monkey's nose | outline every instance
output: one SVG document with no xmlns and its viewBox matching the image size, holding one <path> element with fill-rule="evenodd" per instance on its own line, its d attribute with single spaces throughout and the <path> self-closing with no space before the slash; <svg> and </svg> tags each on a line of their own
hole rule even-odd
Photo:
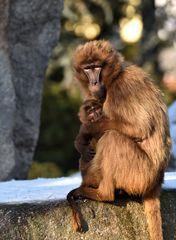
<svg viewBox="0 0 176 240">
<path fill-rule="evenodd" d="M 100 73 L 101 68 L 96 68 L 94 69 L 84 69 L 84 71 L 89 80 L 90 84 L 94 86 L 95 86 L 99 83 L 99 79 Z"/>
<path fill-rule="evenodd" d="M 92 83 L 92 84 L 96 86 L 98 83 L 98 81 L 97 80 L 93 80 Z"/>
</svg>

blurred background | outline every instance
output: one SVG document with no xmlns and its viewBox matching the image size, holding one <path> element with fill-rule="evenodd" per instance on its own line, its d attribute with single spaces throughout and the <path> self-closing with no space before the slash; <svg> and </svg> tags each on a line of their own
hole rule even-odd
<svg viewBox="0 0 176 240">
<path fill-rule="evenodd" d="M 73 78 L 72 67 L 72 57 L 74 49 L 80 44 L 90 40 L 99 39 L 104 39 L 108 40 L 125 56 L 126 60 L 133 62 L 140 66 L 151 75 L 155 82 L 163 90 L 165 100 L 168 106 L 176 99 L 176 0 L 83 0 L 64 0 L 64 7 L 61 21 L 62 28 L 59 42 L 53 51 L 53 55 L 48 64 L 45 80 L 41 118 L 40 136 L 38 142 L 37 148 L 34 156 L 34 160 L 29 173 L 28 178 L 44 177 L 56 177 L 65 175 L 69 175 L 78 170 L 78 163 L 79 155 L 74 148 L 73 142 L 78 132 L 80 125 L 77 114 L 81 99 L 79 90 Z"/>
</svg>

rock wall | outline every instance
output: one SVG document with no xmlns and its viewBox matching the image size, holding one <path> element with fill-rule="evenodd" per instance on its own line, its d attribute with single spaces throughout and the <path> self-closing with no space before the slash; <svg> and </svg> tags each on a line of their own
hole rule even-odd
<svg viewBox="0 0 176 240">
<path fill-rule="evenodd" d="M 114 240 L 149 240 L 146 220 L 143 209 L 143 205 L 139 199 L 132 199 L 122 197 L 115 204 L 103 203 L 87 200 L 83 201 L 79 201 L 82 214 L 85 221 L 84 224 L 85 233 L 75 233 L 72 228 L 71 221 L 71 211 L 66 201 L 51 202 L 15 205 L 0 205 L 0 240 L 7 240 L 11 239 L 16 240 L 65 240 Z M 163 225 L 164 240 L 172 240 L 176 239 L 176 203 L 175 205 L 176 194 L 176 190 L 163 191 L 161 197 L 161 202 Z"/>
<path fill-rule="evenodd" d="M 30 166 L 38 137 L 39 129 L 41 100 L 43 81 L 46 67 L 53 48 L 56 44 L 59 38 L 60 26 L 60 17 L 63 6 L 63 1 L 61 0 L 0 0 L 0 104 L 0 176 L 0 180 L 5 180 L 14 178 L 19 179 L 26 178 L 27 173 Z"/>
</svg>

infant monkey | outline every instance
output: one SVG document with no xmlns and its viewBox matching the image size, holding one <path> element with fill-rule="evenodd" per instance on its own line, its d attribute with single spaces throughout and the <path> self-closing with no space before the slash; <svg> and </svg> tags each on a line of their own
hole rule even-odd
<svg viewBox="0 0 176 240">
<path fill-rule="evenodd" d="M 78 151 L 81 155 L 81 160 L 85 162 L 87 162 L 94 158 L 95 153 L 97 140 L 103 135 L 104 131 L 97 131 L 95 135 L 95 130 L 94 132 L 93 130 L 91 135 L 90 128 L 94 129 L 94 123 L 98 123 L 98 121 L 104 117 L 105 119 L 105 117 L 102 110 L 102 103 L 94 99 L 89 99 L 84 101 L 84 102 L 81 106 L 78 115 L 80 120 L 82 124 L 80 128 L 79 134 L 77 136 L 75 142 L 75 146 Z"/>
</svg>

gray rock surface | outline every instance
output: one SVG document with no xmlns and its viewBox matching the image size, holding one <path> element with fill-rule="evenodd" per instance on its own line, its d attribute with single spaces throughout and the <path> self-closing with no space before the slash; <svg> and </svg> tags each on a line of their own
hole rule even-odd
<svg viewBox="0 0 176 240">
<path fill-rule="evenodd" d="M 35 240 L 95 240 L 149 240 L 146 220 L 143 209 L 143 206 L 140 200 L 121 197 L 117 202 L 113 204 L 96 202 L 88 200 L 80 201 L 80 207 L 85 223 L 84 221 L 85 233 L 75 233 L 72 228 L 71 221 L 71 211 L 66 201 L 30 204 L 12 205 L 0 205 L 0 240 L 28 240 L 26 239 Z M 176 190 L 170 191 L 163 191 L 161 197 L 161 202 L 163 225 L 164 240 L 172 240 L 176 239 L 176 206 L 175 202 L 176 196 Z"/>
<path fill-rule="evenodd" d="M 59 38 L 60 26 L 60 17 L 63 6 L 63 1 L 61 0 L 0 0 L 0 104 L 0 180 L 5 180 L 13 178 L 20 179 L 25 178 L 29 169 L 38 137 L 42 89 L 43 81 L 46 67 L 53 48 L 56 44 Z"/>
</svg>

